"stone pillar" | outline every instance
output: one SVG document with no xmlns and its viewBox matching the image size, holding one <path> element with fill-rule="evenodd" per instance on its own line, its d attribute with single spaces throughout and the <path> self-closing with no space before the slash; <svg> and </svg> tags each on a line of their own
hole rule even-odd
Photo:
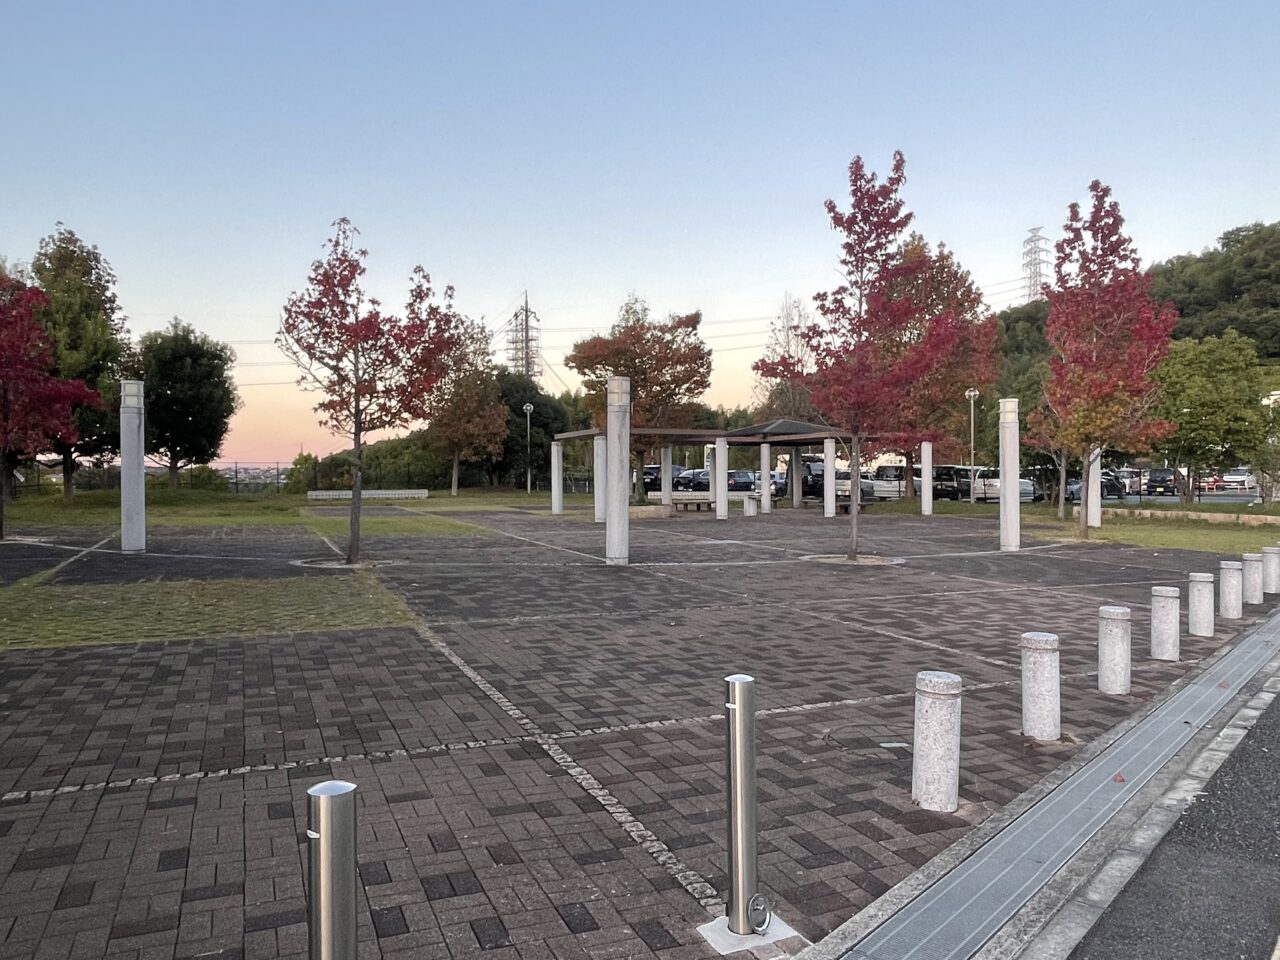
<svg viewBox="0 0 1280 960">
<path fill-rule="evenodd" d="M 1219 580 L 1219 612 L 1224 619 L 1238 620 L 1243 617 L 1242 594 L 1243 565 L 1241 561 L 1221 561 Z"/>
<path fill-rule="evenodd" d="M 554 440 L 551 444 L 551 509 L 552 515 L 562 515 L 564 511 L 564 502 L 563 483 L 564 475 L 563 442 Z"/>
<path fill-rule="evenodd" d="M 772 508 L 772 498 L 771 489 L 773 477 L 771 447 L 769 443 L 763 443 L 760 448 L 761 491 L 760 512 L 766 515 L 771 514 Z"/>
<path fill-rule="evenodd" d="M 716 468 L 712 475 L 712 480 L 715 486 L 716 520 L 727 520 L 729 515 L 728 478 L 728 458 L 727 439 L 722 437 L 715 440 L 715 460 Z"/>
<path fill-rule="evenodd" d="M 607 381 L 607 394 L 606 523 L 606 562 L 610 565 L 627 565 L 629 557 L 630 439 L 630 378 L 614 376 Z"/>
<path fill-rule="evenodd" d="M 1180 591 L 1178 587 L 1154 586 L 1151 592 L 1151 658 L 1157 660 L 1178 661 L 1180 657 Z"/>
<path fill-rule="evenodd" d="M 661 480 L 661 501 L 663 505 L 670 507 L 673 503 L 673 472 L 672 457 L 673 453 L 671 445 L 663 445 L 660 454 Z"/>
<path fill-rule="evenodd" d="M 1021 635 L 1022 703 L 1023 735 L 1041 741 L 1055 741 L 1061 738 L 1060 713 L 1060 681 L 1059 638 L 1055 633 L 1029 632 Z"/>
<path fill-rule="evenodd" d="M 791 493 L 793 508 L 801 508 L 803 496 L 802 483 L 802 468 L 799 448 L 792 448 L 791 458 L 789 463 L 790 477 L 789 485 Z"/>
<path fill-rule="evenodd" d="M 146 548 L 145 471 L 144 467 L 145 439 L 144 382 L 137 380 L 122 380 L 120 414 L 120 484 L 121 550 L 126 553 L 142 553 Z"/>
<path fill-rule="evenodd" d="M 920 446 L 921 487 L 920 496 L 920 508 L 922 516 L 931 516 L 933 512 L 933 444 L 928 441 L 923 441 Z M 853 489 L 858 489 L 857 477 L 853 477 Z"/>
<path fill-rule="evenodd" d="M 1243 581 L 1242 594 L 1243 602 L 1247 604 L 1261 604 L 1264 600 L 1263 577 L 1263 555 L 1258 553 L 1247 553 L 1242 556 L 1243 564 Z"/>
<path fill-rule="evenodd" d="M 1130 693 L 1131 653 L 1131 612 L 1127 606 L 1101 606 L 1099 611 L 1098 656 L 1098 690 L 1104 694 L 1121 695 Z"/>
<path fill-rule="evenodd" d="M 607 441 L 605 435 L 598 434 L 593 437 L 593 468 L 592 479 L 594 506 L 594 522 L 602 523 L 606 521 L 607 454 Z"/>
<path fill-rule="evenodd" d="M 713 509 L 716 501 L 717 481 L 717 462 L 716 451 L 713 446 L 712 449 L 705 451 L 706 467 L 708 474 L 708 498 Z"/>
<path fill-rule="evenodd" d="M 1263 567 L 1263 589 L 1265 594 L 1273 594 L 1280 593 L 1280 547 L 1262 547 Z"/>
<path fill-rule="evenodd" d="M 1088 485 L 1087 526 L 1093 528 L 1101 528 L 1102 522 L 1101 449 L 1094 450 L 1089 460 Z"/>
<path fill-rule="evenodd" d="M 745 517 L 756 517 L 758 510 L 758 502 L 751 496 L 746 496 L 743 501 L 743 512 Z"/>
<path fill-rule="evenodd" d="M 999 450 L 1000 550 L 1005 551 L 1017 551 L 1020 547 L 1019 421 L 1018 416 L 1019 402 L 1017 398 L 999 399 Z"/>
<path fill-rule="evenodd" d="M 1189 578 L 1191 583 L 1187 586 L 1187 633 L 1193 636 L 1213 636 L 1213 573 L 1192 573 Z"/>
<path fill-rule="evenodd" d="M 835 439 L 831 438 L 823 440 L 823 516 L 830 518 L 836 515 Z"/>
<path fill-rule="evenodd" d="M 1213 575 L 1208 573 L 1191 573 L 1189 577 L 1188 600 L 1188 635 L 1199 637 L 1213 637 L 1215 630 Z"/>
<path fill-rule="evenodd" d="M 912 783 L 912 799 L 925 809 L 942 812 L 954 812 L 958 806 L 959 759 L 961 724 L 961 676 L 939 671 L 923 671 L 916 674 L 916 686 Z"/>
</svg>

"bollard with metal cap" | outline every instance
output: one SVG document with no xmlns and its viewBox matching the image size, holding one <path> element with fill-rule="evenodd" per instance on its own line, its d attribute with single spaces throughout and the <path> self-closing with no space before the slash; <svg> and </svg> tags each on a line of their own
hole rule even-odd
<svg viewBox="0 0 1280 960">
<path fill-rule="evenodd" d="M 334 780 L 316 784 L 308 789 L 308 927 L 310 960 L 357 960 L 357 923 L 356 784 Z"/>
<path fill-rule="evenodd" d="M 755 743 L 755 713 L 754 678 L 743 673 L 725 677 L 725 705 L 727 713 L 727 779 L 729 870 L 730 889 L 726 904 L 729 931 L 736 934 L 747 935 L 764 931 L 769 924 L 771 913 L 767 898 L 758 891 Z"/>
</svg>

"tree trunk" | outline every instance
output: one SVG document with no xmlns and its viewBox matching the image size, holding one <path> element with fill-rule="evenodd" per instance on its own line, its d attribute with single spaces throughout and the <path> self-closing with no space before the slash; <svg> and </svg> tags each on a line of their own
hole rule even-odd
<svg viewBox="0 0 1280 960">
<path fill-rule="evenodd" d="M 451 489 L 451 496 L 455 497 L 458 496 L 459 485 L 460 457 L 456 452 L 453 459 Z"/>
<path fill-rule="evenodd" d="M 1088 540 L 1089 536 L 1088 517 L 1088 509 L 1090 501 L 1090 487 L 1089 478 L 1092 449 L 1086 448 L 1082 460 L 1082 479 L 1080 487 L 1080 495 L 1078 507 L 1079 513 L 1077 520 L 1077 535 L 1079 540 Z"/>
<path fill-rule="evenodd" d="M 1063 453 L 1055 457 L 1058 461 L 1059 475 L 1057 506 L 1057 517 L 1060 521 L 1065 519 L 1066 505 L 1067 481 L 1067 469 L 1068 467 L 1066 455 Z"/>
<path fill-rule="evenodd" d="M 639 504 L 643 504 L 647 503 L 647 497 L 644 487 L 643 464 L 643 452 L 638 459 L 639 461 L 635 466 L 633 473 L 634 474 L 633 489 L 633 503 Z M 712 478 L 712 486 L 714 486 L 714 478 Z"/>
<path fill-rule="evenodd" d="M 352 489 L 349 530 L 349 540 L 346 563 L 355 564 L 360 561 L 361 544 L 360 540 L 361 500 L 363 481 L 362 473 L 363 469 L 362 433 L 358 425 L 353 432 Z"/>
<path fill-rule="evenodd" d="M 63 499 L 66 504 L 72 502 L 74 492 L 73 479 L 76 464 L 71 450 L 67 449 L 63 451 L 61 458 L 63 485 Z"/>
<path fill-rule="evenodd" d="M 851 560 L 858 560 L 858 522 L 860 510 L 860 435 L 854 430 L 851 445 L 850 471 L 851 475 L 850 519 L 850 537 L 847 558 Z"/>
<path fill-rule="evenodd" d="M 905 461 L 903 481 L 903 486 L 901 496 L 902 500 L 913 501 L 916 499 L 916 492 L 914 486 L 914 469 L 915 463 L 914 454 L 914 450 L 907 450 L 904 456 Z M 924 481 L 922 476 L 922 486 Z"/>
<path fill-rule="evenodd" d="M 1190 462 L 1187 466 L 1187 481 L 1180 491 L 1180 500 L 1183 506 L 1189 507 L 1193 505 L 1195 501 L 1195 479 L 1196 475 L 1194 466 Z"/>
<path fill-rule="evenodd" d="M 0 540 L 5 539 L 5 513 L 9 496 L 8 465 L 3 459 L 0 459 Z"/>
<path fill-rule="evenodd" d="M 168 489 L 173 490 L 178 489 L 180 480 L 179 465 L 177 459 L 170 459 L 168 466 Z"/>
</svg>

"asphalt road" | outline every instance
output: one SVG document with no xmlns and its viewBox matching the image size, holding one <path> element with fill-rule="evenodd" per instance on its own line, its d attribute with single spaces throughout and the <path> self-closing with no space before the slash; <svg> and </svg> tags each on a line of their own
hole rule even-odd
<svg viewBox="0 0 1280 960">
<path fill-rule="evenodd" d="M 1206 792 L 1191 805 L 1072 954 L 1072 960 L 1271 960 L 1280 932 L 1280 734 L 1280 698 L 1273 703 L 1208 784 Z"/>
</svg>

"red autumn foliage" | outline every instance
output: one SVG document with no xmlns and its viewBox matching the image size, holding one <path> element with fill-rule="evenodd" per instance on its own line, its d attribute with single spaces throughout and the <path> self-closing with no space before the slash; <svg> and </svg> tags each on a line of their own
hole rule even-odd
<svg viewBox="0 0 1280 960">
<path fill-rule="evenodd" d="M 360 547 L 359 527 L 364 437 L 370 432 L 403 427 L 429 418 L 439 385 L 446 377 L 459 343 L 463 320 L 453 307 L 454 289 L 448 285 L 438 299 L 427 272 L 420 266 L 413 268 L 404 318 L 384 311 L 379 299 L 367 296 L 361 285 L 368 251 L 354 247 L 357 231 L 345 217 L 334 222 L 335 236 L 327 242 L 328 256 L 312 263 L 306 290 L 292 294 L 284 306 L 277 344 L 302 370 L 298 385 L 320 392 L 324 397 L 315 407 L 325 427 L 352 440 L 353 493 L 347 563 L 358 563 Z"/>
<path fill-rule="evenodd" d="M 795 331 L 806 347 L 811 369 L 800 371 L 790 357 L 758 360 L 753 368 L 763 377 L 803 383 L 812 402 L 829 423 L 855 434 L 855 459 L 861 461 L 863 435 L 872 450 L 911 451 L 923 440 L 940 441 L 956 430 L 952 419 L 965 411 L 959 399 L 966 387 L 988 385 L 995 376 L 995 327 L 968 275 L 944 248 L 933 254 L 919 237 L 905 233 L 913 218 L 899 194 L 906 177 L 903 153 L 895 152 L 891 174 L 882 182 L 855 156 L 849 168 L 850 208 L 844 212 L 830 199 L 825 205 L 832 227 L 842 235 L 840 265 L 846 281 L 832 291 L 818 293 L 814 299 L 821 319 Z M 856 554 L 856 511 L 852 511 L 851 557 Z"/>
<path fill-rule="evenodd" d="M 4 535 L 4 502 L 7 497 L 8 474 L 21 457 L 34 455 L 46 449 L 55 439 L 76 440 L 73 409 L 78 406 L 97 407 L 100 403 L 99 395 L 79 380 L 62 380 L 52 375 L 54 352 L 45 330 L 35 317 L 48 303 L 43 291 L 13 278 L 0 275 L 0 540 Z"/>
<path fill-rule="evenodd" d="M 1150 297 L 1150 278 L 1143 272 L 1131 239 L 1121 232 L 1124 221 L 1108 187 L 1095 179 L 1090 185 L 1092 204 L 1087 218 L 1077 203 L 1071 203 L 1064 238 L 1056 243 L 1055 285 L 1043 287 L 1050 306 L 1045 331 L 1050 348 L 1049 375 L 1044 387 L 1044 404 L 1028 418 L 1033 442 L 1058 453 L 1063 470 L 1070 459 L 1086 464 L 1094 450 L 1109 448 L 1143 453 L 1172 430 L 1174 425 L 1151 415 L 1159 396 L 1154 372 L 1166 355 L 1178 314 L 1171 304 L 1158 304 Z M 1087 484 L 1082 486 L 1080 535 L 1086 536 Z"/>
</svg>

